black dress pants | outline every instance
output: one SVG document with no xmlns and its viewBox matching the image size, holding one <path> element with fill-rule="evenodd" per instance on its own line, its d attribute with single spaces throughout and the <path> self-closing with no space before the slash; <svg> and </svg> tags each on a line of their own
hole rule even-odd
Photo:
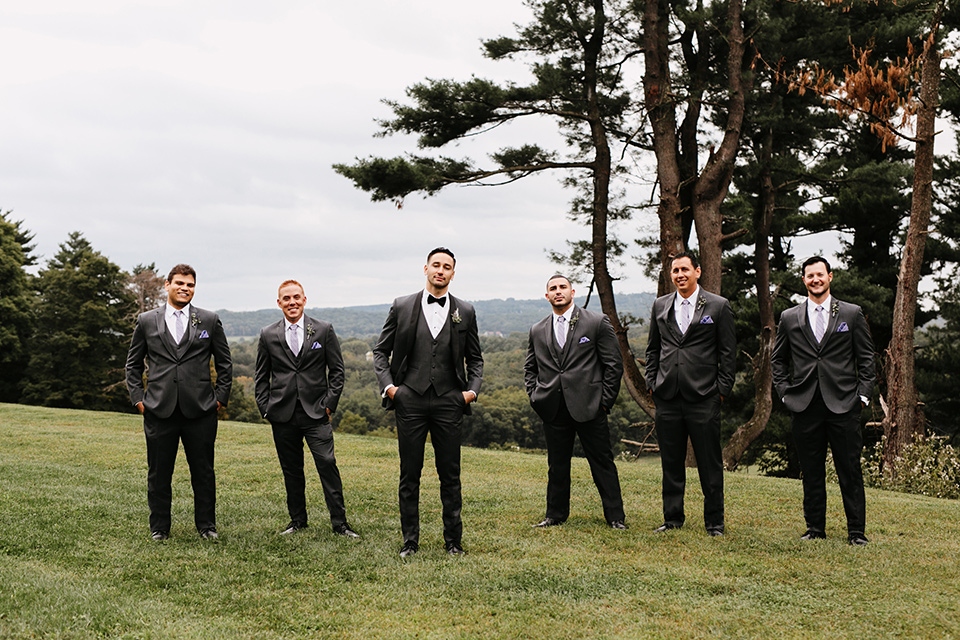
<svg viewBox="0 0 960 640">
<path fill-rule="evenodd" d="M 273 437 L 285 483 L 287 507 L 292 523 L 305 527 L 308 520 L 305 495 L 304 451 L 304 440 L 313 458 L 319 477 L 333 528 L 346 524 L 345 510 L 341 478 L 334 454 L 333 429 L 328 419 L 317 420 L 308 416 L 298 401 L 294 413 L 289 422 L 272 424 Z"/>
<path fill-rule="evenodd" d="M 215 506 L 216 496 L 214 465 L 214 446 L 218 428 L 217 411 L 213 410 L 198 418 L 185 418 L 178 406 L 169 418 L 161 418 L 146 410 L 143 415 L 148 464 L 147 489 L 151 532 L 169 532 L 171 524 L 172 481 L 179 444 L 182 440 L 190 474 L 194 497 L 195 525 L 198 531 L 216 528 Z"/>
<path fill-rule="evenodd" d="M 685 463 L 688 437 L 692 445 L 696 458 L 701 488 L 704 498 L 704 521 L 707 530 L 724 531 L 723 461 L 720 440 L 720 394 L 714 395 L 694 401 L 686 401 L 680 396 L 667 400 L 655 396 L 656 410 L 656 428 L 662 467 L 662 490 L 664 523 L 679 527 L 685 522 L 684 499 L 686 473 Z"/>
<path fill-rule="evenodd" d="M 393 400 L 396 413 L 398 442 L 400 462 L 399 499 L 402 532 L 404 543 L 419 543 L 419 494 L 426 439 L 429 433 L 434 448 L 435 464 L 440 483 L 444 542 L 461 544 L 462 537 L 460 463 L 460 451 L 464 402 L 462 392 L 455 390 L 439 395 L 430 387 L 422 396 L 404 384 L 397 389 Z"/>
<path fill-rule="evenodd" d="M 818 389 L 810 404 L 804 411 L 793 414 L 792 421 L 795 442 L 800 459 L 804 497 L 803 508 L 807 529 L 819 532 L 825 532 L 826 506 L 826 491 L 825 470 L 827 445 L 832 451 L 847 522 L 848 534 L 865 532 L 865 497 L 861 464 L 862 438 L 859 406 L 846 413 L 836 414 L 828 410 Z"/>
<path fill-rule="evenodd" d="M 601 499 L 606 522 L 623 521 L 625 517 L 618 474 L 609 440 L 608 416 L 601 410 L 593 420 L 586 422 L 578 422 L 571 417 L 565 402 L 562 398 L 557 414 L 552 421 L 543 423 L 548 453 L 548 473 L 546 517 L 565 522 L 569 515 L 571 462 L 575 438 L 579 437 Z"/>
</svg>

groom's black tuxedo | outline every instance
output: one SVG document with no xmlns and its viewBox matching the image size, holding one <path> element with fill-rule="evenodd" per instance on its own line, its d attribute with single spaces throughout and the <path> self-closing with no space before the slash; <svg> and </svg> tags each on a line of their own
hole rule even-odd
<svg viewBox="0 0 960 640">
<path fill-rule="evenodd" d="M 326 411 L 335 412 L 344 384 L 344 366 L 338 339 L 331 324 L 302 315 L 304 332 L 300 339 L 300 353 L 294 356 L 286 340 L 287 323 L 284 319 L 261 330 L 258 344 L 255 375 L 255 396 L 260 413 L 271 422 L 274 439 L 285 482 L 288 510 L 292 523 L 298 527 L 307 526 L 303 446 L 305 440 L 313 456 L 334 530 L 346 524 L 342 484 L 334 453 L 333 431 Z"/>
<path fill-rule="evenodd" d="M 180 439 L 183 443 L 194 491 L 195 523 L 198 531 L 215 530 L 215 501 L 214 446 L 217 430 L 217 403 L 227 406 L 232 384 L 232 364 L 229 346 L 220 321 L 216 313 L 190 306 L 190 313 L 182 340 L 178 345 L 167 330 L 164 306 L 139 315 L 126 361 L 126 382 L 133 406 L 143 402 L 143 416 L 148 458 L 148 499 L 151 531 L 168 533 L 170 528 L 171 481 Z M 216 383 L 211 382 L 210 363 L 211 355 L 215 360 Z M 145 360 L 148 380 L 144 387 Z"/>
<path fill-rule="evenodd" d="M 826 507 L 825 462 L 828 442 L 833 455 L 844 506 L 849 534 L 863 534 L 865 527 L 865 501 L 861 465 L 862 438 L 860 421 L 861 397 L 870 399 L 875 377 L 874 346 L 865 317 L 859 306 L 831 298 L 826 310 L 826 328 L 822 339 L 818 344 L 808 319 L 809 299 L 781 313 L 771 364 L 775 391 L 792 414 L 794 436 L 800 460 L 804 493 L 804 514 L 808 530 L 824 533 Z"/>
<path fill-rule="evenodd" d="M 615 332 L 607 316 L 574 306 L 564 347 L 559 347 L 554 330 L 554 314 L 536 323 L 530 330 L 524 369 L 525 387 L 533 408 L 543 420 L 548 453 L 548 477 L 546 518 L 562 522 L 569 516 L 571 460 L 575 437 L 579 437 L 602 501 L 605 518 L 609 523 L 625 520 L 618 474 L 609 439 L 607 413 L 615 402 L 620 388 L 623 366 Z"/>
<path fill-rule="evenodd" d="M 399 489 L 402 534 L 405 543 L 419 544 L 419 489 L 427 433 L 431 436 L 441 488 L 445 543 L 460 546 L 462 536 L 460 466 L 460 442 L 463 413 L 470 413 L 470 405 L 464 403 L 463 392 L 472 391 L 478 395 L 482 381 L 483 364 L 475 312 L 472 305 L 451 295 L 446 296 L 446 316 L 441 330 L 435 338 L 431 333 L 422 310 L 423 291 L 394 300 L 378 341 L 373 350 L 374 365 L 385 408 L 396 410 L 398 442 L 401 466 Z M 398 387 L 392 401 L 384 394 L 390 385 Z"/>
</svg>

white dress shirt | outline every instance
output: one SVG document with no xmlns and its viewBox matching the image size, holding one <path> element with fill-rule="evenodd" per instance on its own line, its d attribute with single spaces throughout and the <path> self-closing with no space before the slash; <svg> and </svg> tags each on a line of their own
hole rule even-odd
<svg viewBox="0 0 960 640">
<path fill-rule="evenodd" d="M 683 298 L 679 291 L 677 291 L 674 304 L 674 310 L 675 320 L 682 333 L 685 329 L 682 325 L 681 312 L 682 314 L 682 302 L 685 300 L 689 301 L 690 305 L 690 318 L 691 324 L 695 313 L 695 307 L 699 292 L 699 285 L 697 285 L 691 295 L 687 298 Z"/>
<path fill-rule="evenodd" d="M 435 339 L 442 329 L 450 311 L 450 297 L 445 293 L 441 296 L 436 296 L 437 298 L 446 301 L 442 307 L 439 303 L 428 304 L 428 297 L 430 295 L 425 288 L 421 301 L 422 310 L 430 332 Z"/>
<path fill-rule="evenodd" d="M 807 313 L 809 326 L 811 330 L 815 335 L 816 320 L 817 314 L 816 310 L 817 306 L 822 306 L 824 315 L 823 315 L 825 331 L 826 331 L 826 327 L 829 323 L 830 306 L 832 300 L 832 296 L 828 294 L 825 300 L 819 305 L 808 297 L 807 304 Z"/>
<path fill-rule="evenodd" d="M 562 314 L 558 314 L 554 313 L 553 322 L 553 326 L 555 338 L 559 336 L 558 328 L 559 322 L 559 318 L 563 317 L 566 330 L 566 335 L 565 333 L 566 341 L 570 339 L 571 330 L 570 323 L 574 307 L 575 306 L 571 304 L 569 308 Z M 557 339 L 557 345 L 562 347 Z"/>
<path fill-rule="evenodd" d="M 295 355 L 299 355 L 299 354 L 305 340 L 304 325 L 304 317 L 302 314 L 296 323 L 292 323 L 284 316 L 285 328 L 285 335 L 288 346 Z M 289 328 L 294 325 L 298 326 L 297 336 L 300 348 L 296 351 L 293 351 L 292 336 L 293 332 Z"/>
<path fill-rule="evenodd" d="M 176 320 L 175 313 L 177 309 L 168 303 L 165 307 L 165 323 L 170 336 L 177 342 L 176 325 Z M 182 320 L 184 335 L 188 335 L 191 321 L 191 306 L 189 303 L 180 310 L 183 313 Z"/>
</svg>

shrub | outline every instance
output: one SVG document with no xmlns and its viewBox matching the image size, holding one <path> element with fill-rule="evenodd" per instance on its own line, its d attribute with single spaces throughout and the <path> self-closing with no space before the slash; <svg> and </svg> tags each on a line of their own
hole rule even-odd
<svg viewBox="0 0 960 640">
<path fill-rule="evenodd" d="M 960 451 L 948 444 L 947 438 L 934 436 L 926 437 L 920 436 L 911 444 L 904 447 L 892 470 L 883 465 L 883 447 L 886 439 L 884 437 L 872 447 L 865 450 L 861 459 L 865 486 L 942 498 L 960 499 Z M 837 481 L 831 454 L 827 468 L 828 478 L 833 482 Z"/>
</svg>

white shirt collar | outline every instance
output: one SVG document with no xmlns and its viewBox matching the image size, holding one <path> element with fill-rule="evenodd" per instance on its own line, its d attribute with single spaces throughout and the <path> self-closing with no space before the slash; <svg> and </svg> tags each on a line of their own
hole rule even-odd
<svg viewBox="0 0 960 640">
<path fill-rule="evenodd" d="M 691 304 L 695 304 L 696 300 L 699 295 L 700 288 L 698 284 L 692 293 L 688 298 L 684 298 L 678 290 L 676 293 L 674 305 L 676 311 L 679 312 L 681 304 L 685 300 L 689 301 Z"/>
<path fill-rule="evenodd" d="M 555 325 L 560 317 L 564 317 L 568 325 L 574 310 L 575 306 L 574 304 L 571 304 L 569 308 L 562 314 L 553 313 L 553 321 Z"/>
<path fill-rule="evenodd" d="M 302 314 L 296 323 L 292 323 L 284 316 L 285 327 L 285 331 L 289 331 L 291 325 L 297 325 L 302 332 L 304 325 L 304 319 L 305 315 Z"/>
<path fill-rule="evenodd" d="M 179 310 L 170 304 L 168 302 L 165 306 L 165 318 L 167 319 L 174 320 L 174 313 Z M 190 302 L 178 311 L 182 311 L 184 320 L 191 319 L 191 307 Z"/>
</svg>

